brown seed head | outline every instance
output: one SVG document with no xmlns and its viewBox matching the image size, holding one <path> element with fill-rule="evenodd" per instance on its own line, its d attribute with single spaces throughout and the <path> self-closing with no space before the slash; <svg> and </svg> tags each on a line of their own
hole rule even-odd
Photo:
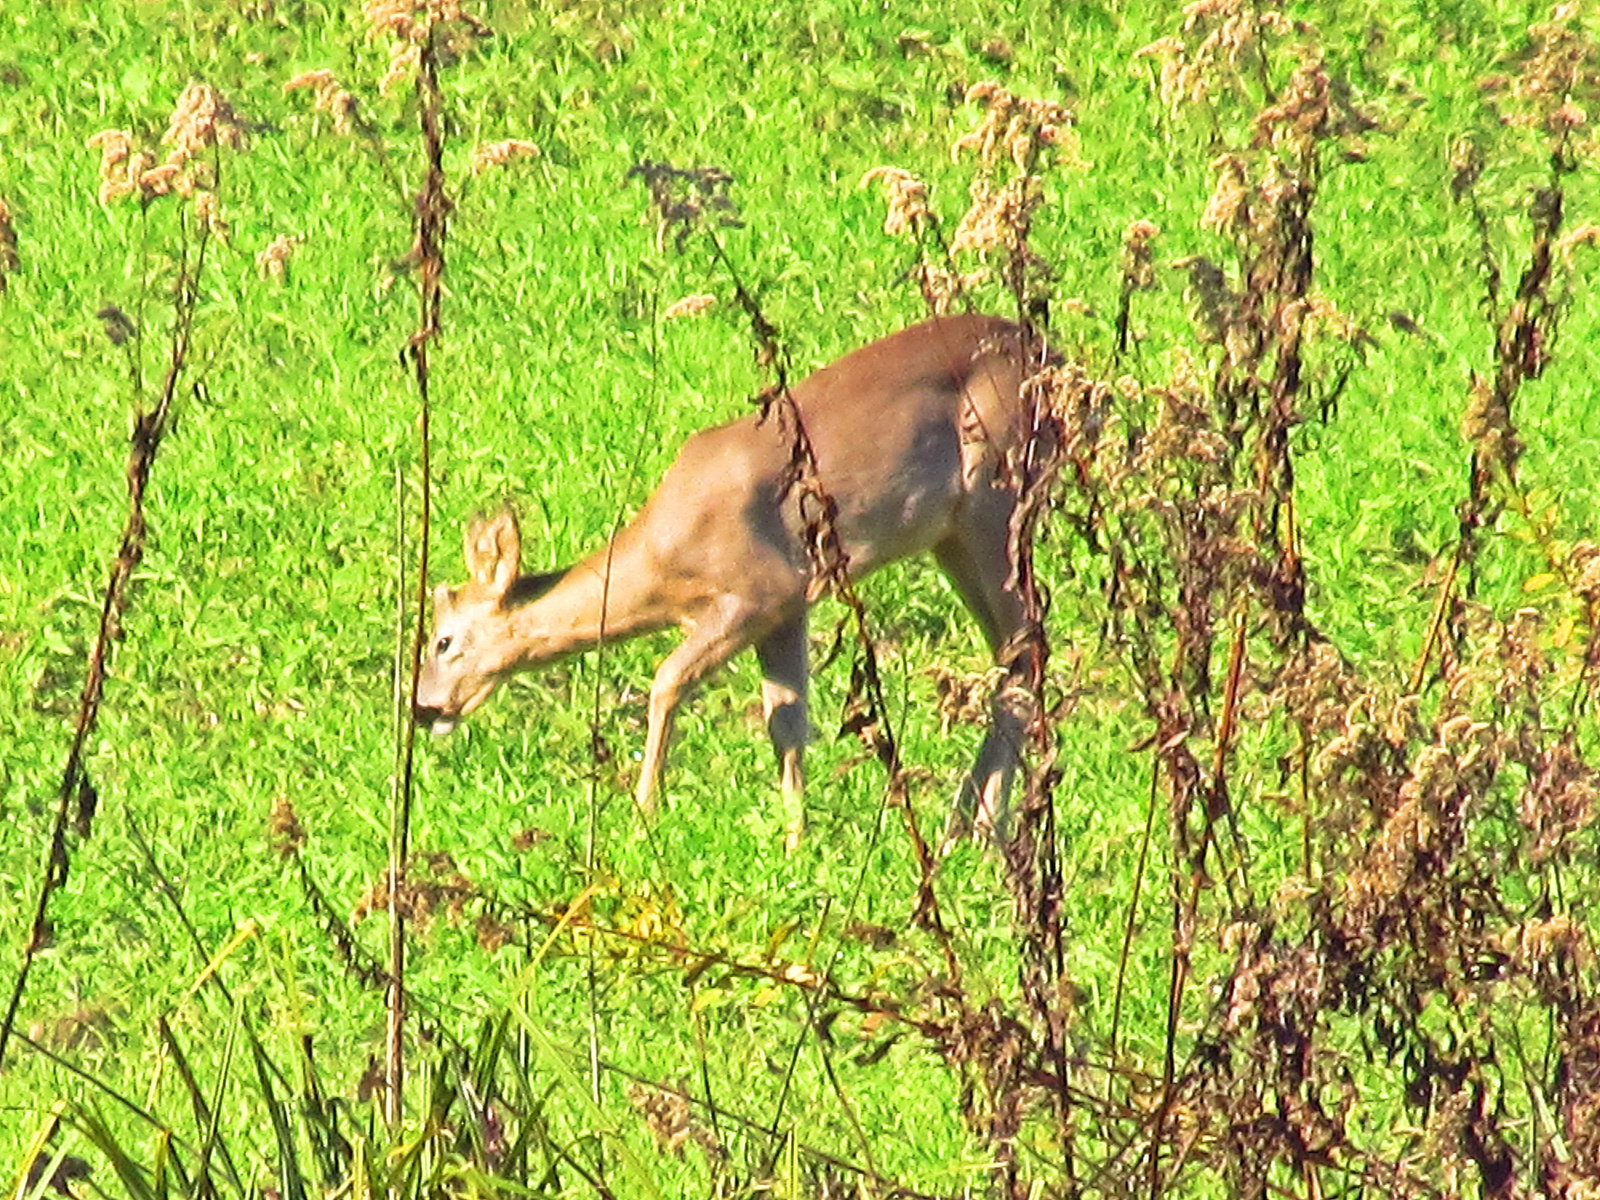
<svg viewBox="0 0 1600 1200">
<path fill-rule="evenodd" d="M 266 248 L 256 255 L 256 264 L 263 276 L 281 283 L 286 279 L 287 265 L 297 247 L 304 241 L 302 237 L 290 235 L 285 235 L 277 238 Z"/>
<path fill-rule="evenodd" d="M 385 36 L 392 38 L 389 69 L 380 83 L 380 92 L 386 95 L 401 81 L 414 77 L 419 64 L 421 48 L 436 28 L 443 34 L 435 46 L 442 61 L 455 61 L 467 39 L 489 36 L 490 30 L 481 19 L 466 10 L 458 0 L 368 0 L 364 7 L 370 41 Z"/>
<path fill-rule="evenodd" d="M 1217 182 L 1201 221 L 1202 226 L 1222 233 L 1234 228 L 1244 219 L 1248 219 L 1249 212 L 1246 165 L 1238 155 L 1224 154 L 1213 161 L 1212 168 L 1217 174 Z"/>
<path fill-rule="evenodd" d="M 1137 220 L 1130 224 L 1125 234 L 1122 266 L 1124 279 L 1128 287 L 1139 290 L 1149 290 L 1155 286 L 1155 278 L 1151 243 L 1160 232 L 1157 226 L 1146 220 Z"/>
<path fill-rule="evenodd" d="M 287 92 L 310 88 L 313 92 L 315 110 L 332 114 L 335 132 L 348 135 L 355 127 L 359 111 L 356 97 L 341 87 L 331 71 L 322 69 L 303 73 L 284 84 L 283 91 Z"/>
<path fill-rule="evenodd" d="M 306 834 L 291 803 L 286 796 L 280 795 L 274 801 L 269 819 L 269 840 L 274 850 L 281 856 L 287 858 L 297 855 L 306 845 Z"/>
<path fill-rule="evenodd" d="M 142 173 L 138 180 L 139 189 L 144 197 L 148 199 L 167 194 L 174 189 L 176 177 L 180 174 L 180 168 L 174 164 L 168 163 L 151 168 Z"/>
<path fill-rule="evenodd" d="M 160 142 L 173 148 L 168 163 L 180 167 L 204 150 L 218 145 L 241 151 L 246 147 L 245 124 L 218 91 L 207 84 L 196 82 L 190 84 L 180 96 L 167 129 Z"/>
<path fill-rule="evenodd" d="M 663 319 L 676 319 L 700 314 L 716 304 L 716 296 L 709 294 L 694 294 L 682 298 L 669 305 L 662 313 Z"/>
<path fill-rule="evenodd" d="M 960 273 L 922 261 L 912 268 L 911 273 L 932 313 L 936 315 L 946 315 L 956 310 L 959 299 L 984 282 L 990 273 L 984 267 L 972 272 Z"/>
<path fill-rule="evenodd" d="M 130 178 L 129 161 L 132 155 L 131 134 L 122 130 L 104 130 L 92 136 L 86 143 L 89 148 L 99 148 L 101 152 L 99 200 L 103 203 L 108 203 L 132 191 L 135 185 Z"/>
<path fill-rule="evenodd" d="M 473 149 L 472 160 L 474 174 L 480 174 L 492 166 L 502 166 L 518 158 L 538 157 L 541 152 L 537 145 L 529 141 L 517 139 L 508 139 L 500 142 L 481 144 Z"/>
<path fill-rule="evenodd" d="M 885 232 L 892 235 L 907 231 L 919 234 L 926 228 L 931 216 L 927 203 L 927 186 L 910 172 L 891 166 L 880 166 L 869 170 L 863 177 L 859 186 L 865 187 L 876 181 L 882 181 L 888 210 L 884 227 Z"/>
</svg>

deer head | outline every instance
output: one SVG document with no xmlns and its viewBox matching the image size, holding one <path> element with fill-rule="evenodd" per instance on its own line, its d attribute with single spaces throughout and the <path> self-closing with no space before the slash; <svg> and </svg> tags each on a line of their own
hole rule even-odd
<svg viewBox="0 0 1600 1200">
<path fill-rule="evenodd" d="M 512 630 L 512 592 L 519 578 L 521 546 L 519 529 L 514 515 L 508 509 L 489 519 L 477 518 L 469 524 L 464 547 L 470 579 L 456 589 L 442 583 L 434 590 L 434 629 L 428 656 L 417 682 L 415 718 L 439 737 L 452 731 L 459 720 L 486 700 L 503 678 L 518 668 L 520 655 Z"/>
</svg>

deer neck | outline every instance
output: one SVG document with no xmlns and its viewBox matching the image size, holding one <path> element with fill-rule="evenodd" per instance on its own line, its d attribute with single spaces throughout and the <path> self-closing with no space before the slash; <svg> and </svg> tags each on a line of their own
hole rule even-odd
<svg viewBox="0 0 1600 1200">
<path fill-rule="evenodd" d="M 651 580 L 640 579 L 618 547 L 602 551 L 561 572 L 543 576 L 524 576 L 512 587 L 532 592 L 537 598 L 513 603 L 510 619 L 512 637 L 522 649 L 522 662 L 532 665 L 592 648 L 602 642 L 625 639 L 676 623 L 676 617 L 656 604 Z"/>
</svg>

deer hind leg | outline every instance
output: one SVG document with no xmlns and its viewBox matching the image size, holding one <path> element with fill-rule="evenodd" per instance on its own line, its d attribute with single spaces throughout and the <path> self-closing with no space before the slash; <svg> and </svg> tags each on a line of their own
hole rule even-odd
<svg viewBox="0 0 1600 1200">
<path fill-rule="evenodd" d="M 763 703 L 767 730 L 780 766 L 782 797 L 786 828 L 786 849 L 791 853 L 797 848 L 803 834 L 804 747 L 811 734 L 807 714 L 808 658 L 806 613 L 804 608 L 755 644 L 763 675 Z"/>
<path fill-rule="evenodd" d="M 654 677 L 649 698 L 647 735 L 636 796 L 640 809 L 648 815 L 655 811 L 655 795 L 660 785 L 675 713 L 680 703 L 703 678 L 762 635 L 758 614 L 731 597 L 699 614 L 682 643 L 660 664 Z"/>
<path fill-rule="evenodd" d="M 1009 520 L 1013 505 L 1012 495 L 996 487 L 970 496 L 951 535 L 933 548 L 938 562 L 978 622 L 993 655 L 1002 666 L 1009 645 L 1024 625 L 1021 601 L 1006 584 L 1011 568 L 1009 553 Z M 1019 764 L 1025 724 L 1018 698 L 1002 683 L 992 701 L 988 728 L 973 766 L 964 781 L 952 812 L 943 847 L 944 852 L 976 827 L 1003 844 L 1007 835 L 1007 795 Z"/>
</svg>

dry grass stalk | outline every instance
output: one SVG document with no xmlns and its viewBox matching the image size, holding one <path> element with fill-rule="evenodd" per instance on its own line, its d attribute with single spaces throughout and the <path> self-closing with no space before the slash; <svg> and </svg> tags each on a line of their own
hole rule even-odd
<svg viewBox="0 0 1600 1200">
<path fill-rule="evenodd" d="M 958 138 L 951 153 L 958 159 L 963 152 L 975 153 L 981 167 L 971 186 L 969 207 L 951 239 L 950 253 L 1004 251 L 1008 262 L 1007 287 L 1020 298 L 1032 290 L 1032 278 L 1043 271 L 1043 262 L 1027 247 L 1033 214 L 1043 201 L 1041 172 L 1059 159 L 1066 166 L 1086 168 L 1080 156 L 1071 110 L 1057 103 L 1016 96 L 994 82 L 980 82 L 967 90 L 967 102 L 983 104 L 984 116 L 977 128 Z M 1009 177 L 1004 177 L 1003 164 L 1010 164 Z"/>
<path fill-rule="evenodd" d="M 1446 628 L 1433 689 L 1397 695 L 1357 676 L 1299 615 L 1304 593 L 1292 515 L 1293 474 L 1287 439 L 1308 386 L 1302 353 L 1312 337 L 1358 356 L 1372 341 L 1360 324 L 1312 289 L 1310 215 L 1326 144 L 1351 140 L 1372 127 L 1334 88 L 1314 47 L 1299 47 L 1289 83 L 1251 118 L 1252 144 L 1224 150 L 1203 224 L 1230 240 L 1238 257 L 1237 282 L 1208 258 L 1185 259 L 1202 329 L 1225 348 L 1209 383 L 1193 368 L 1179 371 L 1136 457 L 1137 494 L 1101 462 L 1084 472 L 1109 516 L 1120 607 L 1166 612 L 1184 671 L 1173 672 L 1128 620 L 1130 658 L 1153 715 L 1155 745 L 1173 747 L 1165 765 L 1180 863 L 1206 850 L 1188 831 L 1195 797 L 1218 796 L 1227 754 L 1220 742 L 1210 770 L 1184 747 L 1210 730 L 1200 698 L 1209 694 L 1218 598 L 1245 595 L 1271 619 L 1273 657 L 1256 668 L 1267 687 L 1250 708 L 1277 715 L 1300 735 L 1304 870 L 1274 888 L 1275 925 L 1261 924 L 1241 865 L 1241 901 L 1192 906 L 1173 927 L 1178 955 L 1208 935 L 1235 958 L 1189 1074 L 1170 1066 L 1151 1173 L 1162 1153 L 1191 1154 L 1185 1120 L 1214 1146 L 1208 1160 L 1238 1194 L 1262 1194 L 1275 1170 L 1306 1176 L 1312 1192 L 1325 1165 L 1393 1195 L 1435 1195 L 1438 1186 L 1512 1195 L 1519 1180 L 1556 1181 L 1547 1195 L 1579 1196 L 1600 1180 L 1600 1139 L 1587 1134 L 1600 1105 L 1600 1010 L 1590 934 L 1564 913 L 1530 919 L 1505 905 L 1499 876 L 1511 869 L 1551 898 L 1580 830 L 1593 830 L 1600 776 L 1542 710 L 1564 689 L 1592 687 L 1593 638 L 1573 651 L 1562 680 L 1544 617 L 1528 608 L 1499 621 L 1451 594 L 1456 566 L 1447 573 L 1435 621 Z M 1512 303 L 1501 310 L 1494 252 L 1483 237 L 1498 368 L 1473 382 L 1462 428 L 1475 450 L 1456 563 L 1470 569 L 1476 534 L 1497 512 L 1492 491 L 1512 488 L 1523 447 L 1511 415 L 1519 384 L 1545 369 L 1561 308 L 1550 265 L 1565 259 L 1559 182 L 1579 119 L 1566 107 L 1592 56 L 1567 37 L 1535 35 L 1531 83 L 1509 85 L 1518 99 L 1543 98 L 1545 115 L 1527 121 L 1550 139 L 1555 178 L 1534 197 L 1532 252 Z M 1405 1075 L 1405 1098 L 1425 1132 L 1413 1157 L 1384 1161 L 1359 1123 L 1348 1121 L 1366 1084 L 1343 1078 L 1333 1032 L 1341 1013 L 1378 1025 Z M 1548 1013 L 1564 1071 L 1524 1080 L 1539 1111 L 1556 1115 L 1565 1152 L 1546 1139 L 1528 1162 L 1523 1133 L 1488 1096 L 1505 1073 L 1503 998 L 1535 990 Z M 1192 52 L 1176 37 L 1152 49 L 1168 59 L 1166 99 L 1219 105 L 1247 94 L 1250 80 L 1190 73 L 1259 43 L 1263 25 L 1238 4 L 1192 6 L 1187 32 L 1206 36 Z M 1600 554 L 1580 542 L 1551 562 L 1590 629 L 1600 593 Z M 1471 200 L 1486 157 L 1481 146 L 1463 138 L 1451 155 L 1456 198 Z M 1443 1040 L 1425 1014 L 1438 993 L 1451 995 L 1452 1032 Z M 1129 535 L 1154 523 L 1163 554 L 1146 566 Z M 1525 831 L 1486 857 L 1482 841 L 1509 818 Z"/>
<path fill-rule="evenodd" d="M 372 915 L 387 913 L 397 909 L 405 914 L 407 921 L 421 932 L 426 930 L 435 918 L 442 914 L 454 925 L 462 923 L 468 903 L 481 899 L 480 887 L 460 871 L 450 853 L 438 852 L 413 854 L 408 860 L 406 872 L 398 887 L 394 887 L 392 873 L 386 868 L 355 903 L 349 921 L 354 926 Z"/>
<path fill-rule="evenodd" d="M 1129 225 L 1124 235 L 1122 265 L 1122 272 L 1126 287 L 1132 290 L 1153 290 L 1156 285 L 1151 244 L 1160 234 L 1160 229 L 1149 220 L 1136 220 Z"/>
<path fill-rule="evenodd" d="M 87 139 L 87 147 L 101 150 L 99 199 L 104 205 L 128 195 L 138 195 L 144 204 L 172 193 L 188 198 L 216 188 L 216 162 L 204 156 L 207 150 L 214 152 L 221 146 L 240 151 L 248 148 L 247 124 L 217 90 L 201 82 L 193 82 L 181 94 L 160 143 L 171 148 L 163 162 L 151 151 L 136 148 L 131 135 L 126 130 L 104 130 Z"/>
<path fill-rule="evenodd" d="M 651 196 L 651 208 L 657 220 L 657 250 L 664 250 L 668 235 L 672 235 L 675 248 L 680 254 L 696 229 L 737 228 L 742 226 L 729 193 L 733 180 L 732 174 L 720 167 L 678 168 L 669 163 L 644 160 L 629 169 L 628 178 L 642 178 Z M 770 337 L 762 335 L 763 362 L 773 361 L 767 355 Z M 719 242 L 713 252 L 721 252 Z"/>
<path fill-rule="evenodd" d="M 1242 80 L 1259 74 L 1266 50 L 1261 46 L 1262 34 L 1285 35 L 1293 30 L 1288 18 L 1273 9 L 1258 10 L 1243 0 L 1199 0 L 1184 7 L 1183 31 L 1191 41 L 1175 36 L 1164 37 L 1136 51 L 1134 59 L 1155 59 L 1159 64 L 1159 95 L 1174 109 L 1185 104 L 1200 104 L 1238 94 Z"/>
<path fill-rule="evenodd" d="M 490 36 L 490 28 L 458 0 L 366 0 L 363 11 L 368 22 L 368 39 L 390 38 L 388 69 L 379 84 L 380 94 L 389 95 L 396 86 L 416 79 L 422 63 L 423 45 L 438 31 L 432 47 L 437 66 L 449 66 L 459 59 L 470 41 Z"/>
<path fill-rule="evenodd" d="M 1023 1011 L 1014 1014 L 996 1005 L 977 1011 L 962 990 L 955 970 L 945 991 L 949 1012 L 932 1021 L 942 1053 L 969 1081 L 962 1098 L 963 1119 L 993 1149 L 996 1185 L 1007 1197 L 1026 1195 L 1027 1183 L 1015 1145 L 1024 1114 L 1043 1105 L 1064 1130 L 1069 1123 L 1067 1095 L 1070 1070 L 1058 1000 L 1071 989 L 1062 967 L 1059 914 L 1061 879 L 1051 830 L 1056 748 L 1044 695 L 1050 651 L 1042 626 L 1049 595 L 1034 575 L 1031 552 L 1035 528 L 1049 507 L 1056 474 L 1099 422 L 1091 415 L 1108 391 L 1077 371 L 1043 369 L 1025 388 L 1036 434 L 1004 468 L 1021 495 L 1007 536 L 1016 566 L 1012 581 L 1028 615 L 1025 628 L 1001 654 L 1006 666 L 994 689 L 995 702 L 1013 712 L 1038 751 L 1005 841 L 1006 872 L 1023 938 Z M 911 271 L 933 313 L 948 312 L 989 269 L 961 274 L 953 261 L 960 252 L 1002 255 L 1006 284 L 1023 315 L 1042 310 L 1047 267 L 1028 244 L 1032 218 L 1044 196 L 1040 172 L 1059 161 L 1082 166 L 1070 112 L 1062 106 L 1015 96 L 993 82 L 968 89 L 967 100 L 984 105 L 984 117 L 952 150 L 957 159 L 969 151 L 978 159 L 970 206 L 948 244 L 943 241 L 920 180 L 896 168 L 876 168 L 862 182 L 883 182 L 888 202 L 887 233 L 911 232 L 923 242 L 924 257 Z M 944 721 L 955 720 L 976 695 L 969 682 L 943 675 L 939 683 Z M 947 848 L 964 833 L 971 815 L 958 804 L 945 836 Z M 931 877 L 919 849 L 925 878 L 923 908 L 936 913 Z M 1041 339 L 1030 342 L 1042 369 L 1049 358 Z"/>
<path fill-rule="evenodd" d="M 989 700 L 1004 673 L 998 667 L 975 673 L 958 672 L 935 663 L 931 670 L 935 681 L 936 707 L 939 717 L 941 737 L 947 736 L 956 725 L 980 725 L 987 720 Z"/>
<path fill-rule="evenodd" d="M 192 208 L 195 216 L 220 242 L 228 243 L 231 232 L 228 222 L 222 217 L 215 192 L 208 190 L 196 190 L 192 196 Z"/>
<path fill-rule="evenodd" d="M 1037 176 L 1021 175 L 1008 181 L 997 190 L 986 177 L 980 177 L 972 184 L 971 203 L 953 235 L 950 248 L 953 255 L 973 251 L 981 253 L 997 249 L 1008 251 L 1020 250 L 1025 244 L 1023 234 L 1034 212 L 1043 200 L 1042 184 Z"/>
<path fill-rule="evenodd" d="M 1061 104 L 1014 95 L 995 82 L 982 82 L 967 89 L 966 101 L 983 105 L 984 115 L 976 128 L 956 139 L 951 152 L 957 160 L 967 151 L 976 155 L 980 167 L 971 184 L 969 207 L 947 245 L 929 206 L 927 186 L 910 172 L 891 166 L 874 167 L 862 177 L 861 186 L 882 183 L 887 204 L 885 232 L 891 235 L 911 233 L 924 244 L 924 258 L 910 270 L 932 314 L 950 313 L 988 273 L 986 268 L 962 274 L 953 263 L 956 254 L 1000 251 L 1005 257 L 1008 287 L 1026 309 L 1036 281 L 1047 275 L 1044 262 L 1027 247 L 1032 216 L 1044 199 L 1040 172 L 1058 162 L 1083 168 L 1071 111 Z M 926 253 L 932 243 L 936 254 Z"/>
<path fill-rule="evenodd" d="M 144 502 L 159 451 L 171 426 L 179 386 L 193 348 L 194 325 L 211 226 L 202 220 L 192 244 L 186 240 L 180 248 L 176 280 L 172 292 L 173 322 L 163 379 L 153 408 L 146 409 L 137 343 L 128 335 L 134 324 L 113 305 L 100 310 L 113 342 L 119 335 L 128 349 L 134 393 L 134 409 L 126 476 L 130 499 L 121 541 L 104 589 L 98 632 L 89 651 L 72 744 L 65 761 L 50 841 L 51 849 L 20 966 L 0 1024 L 0 1067 L 35 957 L 48 938 L 51 896 L 68 879 L 70 858 L 69 825 L 82 837 L 88 837 L 99 798 L 86 764 L 86 745 L 97 726 L 114 641 L 120 640 L 132 581 L 142 562 L 150 532 Z M 138 191 L 145 206 L 172 187 L 192 196 L 198 173 L 190 158 L 202 149 L 213 149 L 208 178 L 215 179 L 218 146 L 243 146 L 242 125 L 213 89 L 197 83 L 184 90 L 164 140 L 173 147 L 166 170 L 157 171 L 153 155 L 135 150 L 126 131 L 108 130 L 89 139 L 89 147 L 101 150 L 101 201 Z M 187 191 L 175 182 L 188 180 Z"/>
<path fill-rule="evenodd" d="M 1512 123 L 1542 132 L 1565 164 L 1575 165 L 1578 155 L 1592 156 L 1597 147 L 1587 114 L 1600 99 L 1600 51 L 1584 29 L 1579 4 L 1562 2 L 1554 8 L 1551 19 L 1528 28 L 1530 49 L 1520 67 L 1507 79 L 1496 80 L 1499 91 L 1508 85 L 1512 110 L 1509 119 Z"/>
<path fill-rule="evenodd" d="M 985 266 L 969 272 L 960 272 L 948 267 L 935 264 L 924 259 L 911 268 L 910 275 L 917 285 L 929 312 L 934 315 L 946 315 L 957 311 L 976 289 L 992 276 Z"/>
<path fill-rule="evenodd" d="M 887 207 L 884 230 L 889 235 L 911 234 L 923 244 L 923 254 L 909 270 L 909 276 L 916 282 L 928 311 L 935 315 L 945 315 L 956 311 L 976 287 L 990 276 L 987 266 L 967 272 L 958 271 L 951 260 L 951 250 L 943 244 L 937 221 L 929 205 L 927 186 L 912 173 L 892 166 L 878 166 L 863 175 L 860 186 L 882 183 Z"/>
<path fill-rule="evenodd" d="M 992 80 L 972 85 L 966 92 L 966 102 L 983 104 L 984 116 L 978 127 L 957 139 L 952 148 L 952 156 L 958 159 L 963 151 L 975 152 L 984 167 L 993 169 L 1001 157 L 1008 158 L 1018 173 L 1031 173 L 1044 166 L 1041 157 L 1048 148 L 1057 148 L 1064 165 L 1083 168 L 1072 110 L 1056 102 L 1017 96 Z"/>
<path fill-rule="evenodd" d="M 1131 338 L 1132 302 L 1135 293 L 1155 290 L 1156 284 L 1152 244 L 1161 232 L 1156 225 L 1146 220 L 1135 220 L 1125 230 L 1121 262 L 1121 283 L 1117 316 L 1115 322 L 1116 352 L 1119 357 L 1127 352 Z"/>
<path fill-rule="evenodd" d="M 859 186 L 865 187 L 875 182 L 882 182 L 888 207 L 883 231 L 891 236 L 906 232 L 920 236 L 928 227 L 931 221 L 926 184 L 909 172 L 892 166 L 881 166 L 870 169 L 863 177 Z"/>
<path fill-rule="evenodd" d="M 285 93 L 308 88 L 313 94 L 315 110 L 332 115 L 335 132 L 348 135 L 356 131 L 359 121 L 359 103 L 355 96 L 341 86 L 330 70 L 322 69 L 302 73 L 282 85 Z"/>
</svg>

